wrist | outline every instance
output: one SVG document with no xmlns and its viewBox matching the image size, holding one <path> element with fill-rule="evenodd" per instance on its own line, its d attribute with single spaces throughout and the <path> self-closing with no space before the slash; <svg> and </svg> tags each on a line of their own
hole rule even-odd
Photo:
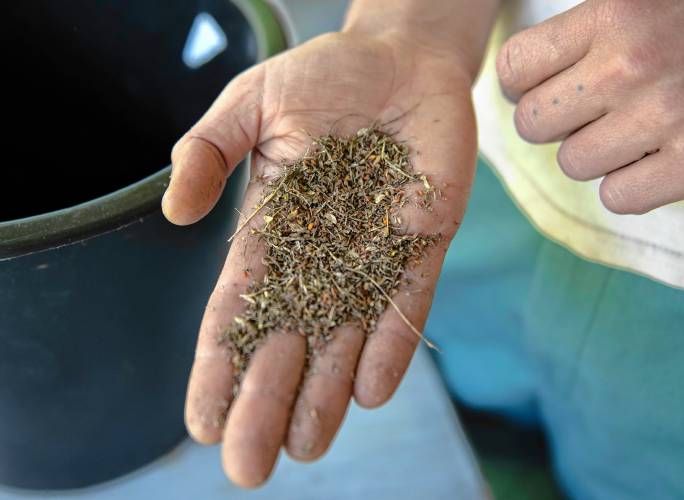
<svg viewBox="0 0 684 500">
<path fill-rule="evenodd" d="M 441 60 L 453 65 L 455 70 L 463 73 L 463 77 L 472 85 L 477 75 L 491 27 L 497 11 L 499 0 L 480 0 L 474 4 L 463 0 L 453 0 L 446 2 L 439 0 L 355 0 L 352 4 L 341 32 L 355 36 L 367 36 L 384 42 L 394 50 L 398 57 L 415 57 L 417 62 L 427 59 L 432 60 Z"/>
<path fill-rule="evenodd" d="M 345 27 L 341 30 L 344 35 L 354 37 L 361 36 L 382 44 L 389 49 L 400 66 L 410 66 L 414 72 L 424 72 L 437 66 L 445 69 L 457 79 L 462 82 L 464 87 L 471 87 L 476 77 L 479 62 L 470 60 L 455 47 L 445 47 L 438 44 L 433 44 L 428 40 L 419 38 L 410 31 L 406 31 L 396 28 L 384 30 L 371 31 L 354 26 Z"/>
</svg>

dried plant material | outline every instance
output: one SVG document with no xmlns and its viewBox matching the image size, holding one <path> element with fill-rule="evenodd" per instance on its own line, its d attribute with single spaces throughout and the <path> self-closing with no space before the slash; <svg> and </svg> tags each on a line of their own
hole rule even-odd
<svg viewBox="0 0 684 500">
<path fill-rule="evenodd" d="M 393 140 L 391 136 L 376 129 L 360 129 L 356 135 L 346 138 L 326 136 L 315 139 L 310 153 L 283 168 L 283 175 L 268 183 L 268 192 L 238 230 L 242 230 L 257 212 L 261 212 L 264 224 L 251 232 L 265 243 L 266 255 L 263 262 L 267 270 L 262 281 L 252 284 L 241 297 L 247 302 L 244 313 L 234 321 L 221 338 L 234 352 L 233 362 L 236 375 L 236 388 L 251 356 L 259 345 L 274 331 L 301 335 L 307 339 L 309 356 L 330 341 L 337 327 L 346 324 L 355 324 L 367 334 L 373 332 L 380 316 L 389 306 L 393 307 L 416 335 L 425 340 L 421 332 L 410 322 L 391 298 L 401 283 L 404 270 L 418 262 L 434 238 L 420 235 L 404 235 L 393 223 L 399 220 L 395 213 L 407 202 L 406 187 L 410 182 L 423 187 L 418 192 L 418 205 L 429 209 L 436 192 L 425 176 L 414 173 L 410 164 L 408 147 Z"/>
</svg>

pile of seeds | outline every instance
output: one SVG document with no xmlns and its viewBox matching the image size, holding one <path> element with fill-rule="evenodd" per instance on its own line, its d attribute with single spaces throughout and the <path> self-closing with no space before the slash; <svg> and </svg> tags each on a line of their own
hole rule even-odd
<svg viewBox="0 0 684 500">
<path fill-rule="evenodd" d="M 247 303 L 245 312 L 236 319 L 220 339 L 234 350 L 233 362 L 236 374 L 236 390 L 251 355 L 270 333 L 283 331 L 302 335 L 307 339 L 309 356 L 330 341 L 336 327 L 349 323 L 357 324 L 367 335 L 373 331 L 380 316 L 389 305 L 396 306 L 390 298 L 401 282 L 405 269 L 416 262 L 433 241 L 431 237 L 401 234 L 397 210 L 410 200 L 405 191 L 408 183 L 421 183 L 417 198 L 411 197 L 418 205 L 428 208 L 436 192 L 425 177 L 414 173 L 410 164 L 408 147 L 393 140 L 391 136 L 374 128 L 359 130 L 356 135 L 345 138 L 326 136 L 315 139 L 310 152 L 302 158 L 284 166 L 283 175 L 270 181 L 254 216 L 263 218 L 263 227 L 251 231 L 266 245 L 265 267 L 266 273 L 262 281 L 253 283 L 242 297 Z"/>
</svg>

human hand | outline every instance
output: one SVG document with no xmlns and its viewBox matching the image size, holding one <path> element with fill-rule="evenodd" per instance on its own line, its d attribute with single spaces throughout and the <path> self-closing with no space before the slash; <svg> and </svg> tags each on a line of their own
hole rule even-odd
<svg viewBox="0 0 684 500">
<path fill-rule="evenodd" d="M 684 34 L 684 3 L 678 0 L 589 0 L 568 11 L 511 37 L 502 48 L 497 59 L 497 69 L 504 93 L 517 103 L 515 122 L 519 134 L 528 141 L 537 143 L 562 141 L 558 154 L 558 163 L 566 175 L 577 180 L 588 180 L 605 176 L 600 186 L 601 202 L 612 212 L 624 214 L 640 214 L 684 198 Z"/>
<path fill-rule="evenodd" d="M 375 122 L 389 123 L 398 140 L 406 140 L 415 153 L 412 158 L 415 170 L 425 174 L 443 195 L 428 212 L 406 205 L 402 214 L 408 232 L 442 236 L 440 242 L 432 248 L 420 265 L 407 272 L 412 282 L 393 299 L 414 326 L 423 329 L 444 254 L 462 218 L 472 180 L 476 150 L 475 126 L 470 98 L 471 73 L 462 70 L 454 56 L 434 50 L 428 52 L 395 35 L 373 36 L 363 33 L 325 35 L 251 69 L 231 82 L 206 114 L 173 148 L 173 176 L 162 203 L 167 219 L 180 225 L 193 223 L 210 211 L 235 165 L 252 150 L 251 179 L 241 213 L 250 214 L 265 192 L 264 177 L 277 175 L 279 160 L 299 158 L 310 143 L 310 135 L 326 134 L 331 130 L 344 135 Z M 263 277 L 263 246 L 246 227 L 235 239 L 214 291 L 211 296 L 202 323 L 186 401 L 186 425 L 196 441 L 209 444 L 223 441 L 222 457 L 226 473 L 237 484 L 250 488 L 267 480 L 283 444 L 293 458 L 310 461 L 324 454 L 342 421 L 352 394 L 362 407 L 376 407 L 388 400 L 398 385 L 419 339 L 392 308 L 380 318 L 377 330 L 367 338 L 351 325 L 341 327 L 323 353 L 311 360 L 311 370 L 303 376 L 306 342 L 300 335 L 273 334 L 252 358 L 235 401 L 231 401 L 232 377 L 231 354 L 225 345 L 218 345 L 218 337 L 245 308 L 239 295 L 245 292 L 250 282 Z"/>
</svg>

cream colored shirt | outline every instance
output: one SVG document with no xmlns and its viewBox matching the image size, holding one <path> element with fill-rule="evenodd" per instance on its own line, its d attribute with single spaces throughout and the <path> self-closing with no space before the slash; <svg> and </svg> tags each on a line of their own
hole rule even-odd
<svg viewBox="0 0 684 500">
<path fill-rule="evenodd" d="M 607 265 L 641 274 L 675 287 L 684 288 L 684 202 L 672 204 L 638 216 L 613 214 L 603 207 L 598 196 L 599 180 L 588 182 L 577 182 L 566 177 L 555 162 L 558 144 L 532 145 L 525 142 L 517 135 L 513 122 L 514 106 L 505 99 L 501 93 L 495 70 L 495 58 L 500 46 L 513 32 L 535 24 L 576 4 L 572 1 L 527 0 L 519 2 L 509 2 L 503 11 L 492 36 L 482 73 L 474 91 L 475 108 L 478 120 L 480 152 L 498 173 L 509 193 L 535 226 L 544 234 L 584 258 Z"/>
</svg>

